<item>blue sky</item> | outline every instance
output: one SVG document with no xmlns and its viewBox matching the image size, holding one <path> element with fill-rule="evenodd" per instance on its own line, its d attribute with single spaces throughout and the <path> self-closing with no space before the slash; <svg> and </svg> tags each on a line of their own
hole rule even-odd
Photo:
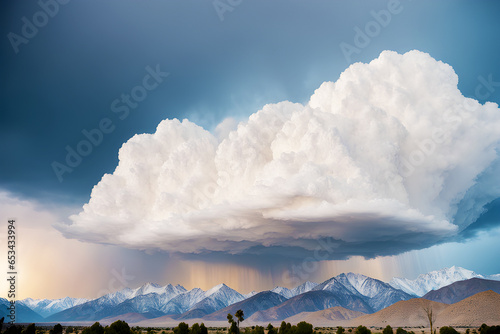
<svg viewBox="0 0 500 334">
<path fill-rule="evenodd" d="M 480 101 L 500 103 L 500 86 L 485 87 L 487 81 L 500 82 L 499 3 L 495 1 L 313 1 L 242 1 L 223 13 L 210 1 L 91 1 L 57 4 L 58 10 L 20 43 L 12 33 L 22 37 L 24 21 L 43 20 L 41 2 L 5 2 L 1 4 L 1 29 L 4 37 L 1 44 L 0 138 L 1 142 L 0 188 L 12 198 L 35 203 L 38 210 L 53 211 L 55 219 L 66 221 L 69 214 L 78 212 L 89 199 L 92 189 L 106 173 L 113 173 L 118 163 L 118 149 L 135 134 L 153 133 L 163 119 L 186 118 L 212 132 L 227 117 L 244 120 L 267 104 L 286 100 L 305 104 L 317 88 L 325 81 L 335 81 L 348 66 L 356 62 L 370 62 L 386 49 L 402 53 L 415 49 L 428 53 L 435 59 L 451 65 L 459 78 L 458 87 L 463 95 Z M 442 266 L 462 265 L 485 274 L 500 273 L 500 266 L 482 253 L 479 240 L 491 243 L 483 231 L 497 231 L 500 223 L 500 205 L 498 200 L 489 205 L 490 211 L 456 238 L 462 242 L 467 238 L 476 238 L 466 244 L 477 257 L 467 261 L 456 255 L 455 244 L 436 246 L 434 254 L 444 260 L 435 261 L 427 249 L 415 255 L 413 270 L 393 265 L 389 272 L 402 275 L 413 275 Z M 81 162 L 59 179 L 53 169 L 54 161 L 63 163 L 67 153 L 66 146 L 74 148 L 86 137 L 81 131 L 98 128 L 103 119 L 109 119 L 113 127 Z M 121 119 L 122 112 L 115 113 L 112 104 L 144 83 L 144 77 L 157 68 L 168 73 L 152 90 L 144 90 L 148 96 L 129 109 L 130 113 Z M 340 47 L 345 43 L 356 46 L 356 31 L 376 21 L 375 13 L 394 8 L 386 25 L 348 58 Z M 133 259 L 128 262 L 123 258 L 149 259 L 152 267 L 160 263 L 166 268 L 190 266 L 176 262 L 168 255 L 147 255 L 141 252 L 114 248 L 108 251 L 127 267 L 134 267 Z M 262 282 L 250 284 L 260 288 L 279 281 L 278 274 L 254 264 L 249 269 L 260 273 Z M 152 280 L 166 282 L 175 278 L 163 272 L 155 272 L 149 276 L 135 272 L 135 283 Z M 92 287 L 96 290 L 109 281 L 109 272 Z M 51 290 L 51 297 L 78 292 Z M 181 283 L 190 279 L 187 268 L 182 277 L 174 277 Z M 326 272 L 314 278 L 332 276 L 337 272 Z M 350 266 L 340 262 L 336 271 Z M 216 274 L 205 286 L 220 279 Z M 229 260 L 226 271 L 235 266 Z M 42 294 L 28 287 L 32 294 Z"/>
</svg>

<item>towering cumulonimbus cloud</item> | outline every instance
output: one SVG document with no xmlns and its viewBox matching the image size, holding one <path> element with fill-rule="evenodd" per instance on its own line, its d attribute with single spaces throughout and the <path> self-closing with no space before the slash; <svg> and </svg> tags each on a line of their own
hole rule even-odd
<svg viewBox="0 0 500 334">
<path fill-rule="evenodd" d="M 477 219 L 486 204 L 500 196 L 500 110 L 494 102 L 482 104 L 463 96 L 457 88 L 458 78 L 451 66 L 435 60 L 426 53 L 411 51 L 403 55 L 385 50 L 379 57 L 368 64 L 356 63 L 343 72 L 337 82 L 325 82 L 315 92 L 307 105 L 288 102 L 267 105 L 243 122 L 224 121 L 213 134 L 186 120 L 163 120 L 154 134 L 137 134 L 124 144 L 119 152 L 119 163 L 113 174 L 106 174 L 92 191 L 91 198 L 80 213 L 70 217 L 71 224 L 57 226 L 67 237 L 140 249 L 187 253 L 218 252 L 236 254 L 278 253 L 287 256 L 306 256 L 328 238 L 329 258 L 345 258 L 352 255 L 373 256 L 395 254 L 436 244 L 456 235 Z"/>
</svg>

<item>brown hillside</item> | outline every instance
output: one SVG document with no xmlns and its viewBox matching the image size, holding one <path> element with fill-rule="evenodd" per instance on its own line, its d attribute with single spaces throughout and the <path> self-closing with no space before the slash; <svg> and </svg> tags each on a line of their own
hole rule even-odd
<svg viewBox="0 0 500 334">
<path fill-rule="evenodd" d="M 416 298 L 405 301 L 400 301 L 388 307 L 373 314 L 369 314 L 353 319 L 349 321 L 349 326 L 359 326 L 357 325 L 384 327 L 388 325 L 395 327 L 402 327 L 406 326 L 411 327 L 428 326 L 428 321 L 424 311 L 423 312 L 423 307 L 430 304 L 435 312 L 438 313 L 442 311 L 450 305 L 447 304 L 439 303 L 420 298 Z"/>
<path fill-rule="evenodd" d="M 128 313 L 117 316 L 109 317 L 100 320 L 99 322 L 102 324 L 110 324 L 118 320 L 120 320 L 124 321 L 128 323 L 135 323 L 140 321 L 147 320 L 147 318 L 141 314 L 137 313 Z"/>
<path fill-rule="evenodd" d="M 454 326 L 475 326 L 477 327 L 484 323 L 491 325 L 496 325 L 500 324 L 500 294 L 490 290 L 488 291 L 481 292 L 449 306 L 437 316 L 436 323 L 437 326 L 443 326 L 447 325 Z"/>
<path fill-rule="evenodd" d="M 348 320 L 364 315 L 365 313 L 357 311 L 353 311 L 339 306 L 338 306 L 314 312 L 303 312 L 285 319 L 286 322 L 290 322 L 292 324 L 297 324 L 298 322 L 305 321 L 313 324 L 316 326 L 327 326 L 338 325 Z"/>
</svg>

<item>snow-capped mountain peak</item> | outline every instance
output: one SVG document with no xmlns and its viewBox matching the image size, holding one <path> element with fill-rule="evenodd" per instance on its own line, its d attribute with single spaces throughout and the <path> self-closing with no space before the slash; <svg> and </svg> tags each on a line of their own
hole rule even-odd
<svg viewBox="0 0 500 334">
<path fill-rule="evenodd" d="M 306 282 L 298 286 L 291 290 L 293 296 L 296 296 L 306 292 L 308 292 L 314 289 L 318 284 L 319 283 L 309 282 L 311 281 L 306 281 Z"/>
<path fill-rule="evenodd" d="M 213 294 L 225 289 L 225 288 L 229 288 L 228 286 L 223 283 L 222 283 L 213 287 L 205 292 L 205 297 L 209 297 L 209 296 L 213 295 Z"/>
<path fill-rule="evenodd" d="M 186 292 L 186 289 L 180 285 L 172 286 L 174 285 L 169 284 L 162 286 L 156 283 L 151 283 L 149 282 L 135 289 L 130 289 L 126 288 L 120 291 L 128 299 L 139 296 L 146 295 L 151 293 L 155 293 L 159 295 L 163 295 L 163 298 L 169 300 L 179 294 Z"/>
<path fill-rule="evenodd" d="M 247 299 L 257 294 L 259 292 L 254 291 L 250 291 L 252 292 L 243 295 L 244 298 Z"/>
<path fill-rule="evenodd" d="M 83 298 L 77 298 L 63 297 L 65 298 L 51 300 L 49 299 L 37 299 L 27 298 L 18 302 L 28 307 L 42 316 L 46 317 L 50 315 L 61 311 L 84 303 L 90 300 Z"/>
<path fill-rule="evenodd" d="M 143 295 L 154 292 L 156 293 L 160 293 L 162 289 L 163 288 L 159 285 L 155 283 L 152 283 L 148 282 L 138 288 L 134 289 L 134 296 Z"/>
<path fill-rule="evenodd" d="M 347 279 L 350 284 L 359 292 L 364 295 L 365 295 L 362 290 L 364 290 L 363 286 L 368 278 L 370 277 L 365 276 L 365 275 L 348 272 L 350 273 L 338 275 L 340 276 L 344 275 Z"/>
<path fill-rule="evenodd" d="M 472 271 L 460 267 L 452 266 L 452 267 L 434 271 L 424 274 L 419 275 L 414 281 L 406 278 L 393 278 L 389 283 L 392 287 L 402 290 L 406 292 L 421 297 L 431 290 L 435 290 L 453 283 L 459 281 L 465 280 L 476 277 L 481 279 L 485 277 Z"/>
<path fill-rule="evenodd" d="M 194 304 L 189 308 L 188 317 L 193 316 L 197 317 L 214 312 L 218 310 L 245 299 L 243 295 L 224 284 L 220 284 L 208 290 L 203 294 L 203 298 Z"/>
<path fill-rule="evenodd" d="M 346 274 L 341 274 L 335 277 L 337 281 L 344 285 L 344 287 L 352 293 L 356 295 L 360 295 L 365 297 L 372 298 L 378 295 L 378 294 L 386 292 L 390 290 L 394 290 L 394 288 L 388 284 L 376 279 L 360 274 L 350 272 Z"/>
<path fill-rule="evenodd" d="M 332 292 L 340 294 L 345 294 L 354 293 L 358 294 L 352 286 L 350 290 L 340 281 L 338 279 L 340 275 L 339 276 L 331 278 L 320 284 L 316 286 L 313 290 L 323 290 Z"/>
<path fill-rule="evenodd" d="M 271 290 L 270 291 L 278 294 L 288 299 L 294 296 L 293 292 L 289 289 L 284 287 L 277 286 Z"/>
<path fill-rule="evenodd" d="M 50 302 L 51 302 L 51 300 L 45 299 L 37 299 L 27 298 L 23 300 L 19 302 L 21 302 L 32 309 L 35 307 L 36 307 L 41 304 L 46 304 Z"/>
<path fill-rule="evenodd" d="M 229 305 L 235 302 L 243 300 L 244 298 L 240 293 L 227 286 L 226 284 L 222 283 L 210 289 L 205 292 L 205 298 L 217 299 L 223 303 Z"/>
</svg>

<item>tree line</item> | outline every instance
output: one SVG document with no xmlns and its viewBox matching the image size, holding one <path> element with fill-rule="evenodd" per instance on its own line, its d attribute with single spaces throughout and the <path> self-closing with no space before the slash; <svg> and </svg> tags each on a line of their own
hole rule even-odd
<svg viewBox="0 0 500 334">
<path fill-rule="evenodd" d="M 229 325 L 227 329 L 228 334 L 267 334 L 299 334 L 323 334 L 313 329 L 313 325 L 304 321 L 300 322 L 296 325 L 292 325 L 282 320 L 280 327 L 274 327 L 270 322 L 266 328 L 262 326 L 248 326 L 240 333 L 240 323 L 244 321 L 244 314 L 242 310 L 238 310 L 234 316 L 229 313 L 227 317 Z M 92 326 L 83 328 L 80 334 L 142 334 L 143 329 L 138 327 L 132 328 L 124 321 L 118 320 L 107 326 L 102 326 L 99 322 L 95 322 Z M 38 327 L 33 323 L 26 326 L 18 325 L 10 325 L 3 332 L 3 319 L 0 319 L 0 333 L 7 334 L 41 334 L 46 332 L 46 328 Z M 194 323 L 190 328 L 186 322 L 182 322 L 173 329 L 174 334 L 208 334 L 208 328 L 203 324 Z M 477 329 L 466 329 L 465 334 L 500 334 L 500 325 L 496 326 L 490 326 L 483 324 Z M 49 334 L 79 334 L 77 327 L 69 326 L 65 328 L 60 324 L 56 324 L 49 330 Z M 400 327 L 395 330 L 389 325 L 383 329 L 381 334 L 416 334 L 412 331 L 409 332 Z M 363 325 L 356 328 L 347 330 L 351 334 L 372 334 L 371 330 Z M 460 334 L 457 330 L 450 326 L 444 326 L 439 328 L 439 334 Z M 336 334 L 347 334 L 345 329 L 340 326 L 336 329 Z M 155 330 L 151 328 L 146 329 L 147 334 L 154 334 Z M 167 334 L 163 330 L 161 334 Z"/>
</svg>

